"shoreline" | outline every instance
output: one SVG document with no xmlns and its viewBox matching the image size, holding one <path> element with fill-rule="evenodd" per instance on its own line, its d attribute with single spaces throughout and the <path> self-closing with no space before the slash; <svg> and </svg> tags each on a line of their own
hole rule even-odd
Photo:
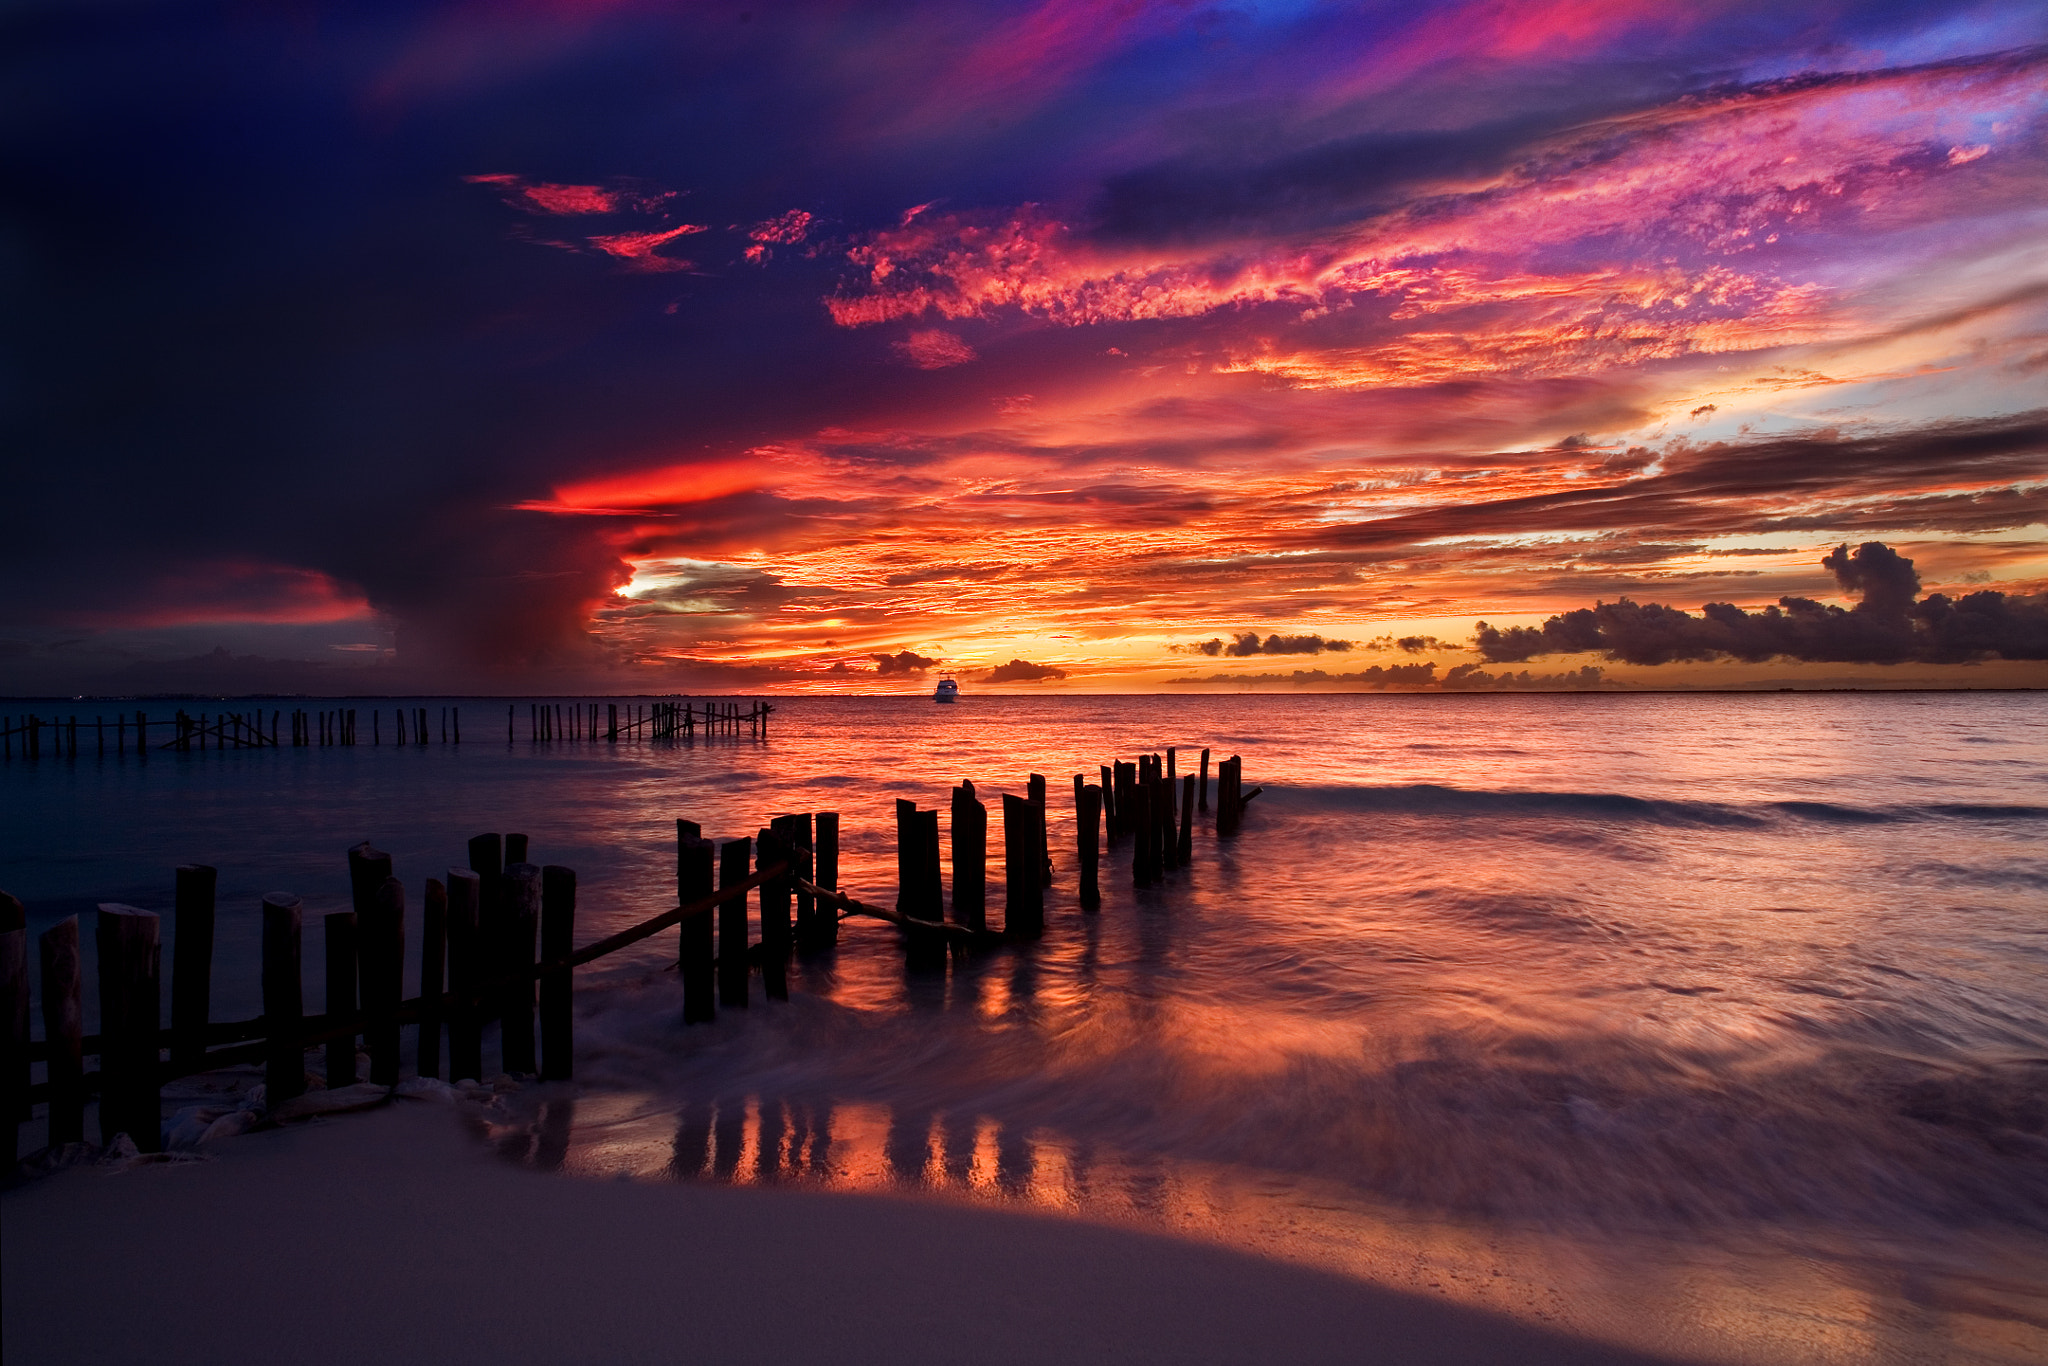
<svg viewBox="0 0 2048 1366">
<path fill-rule="evenodd" d="M 12 1362 L 213 1364 L 233 1342 L 313 1365 L 378 1359 L 540 1363 L 779 1359 L 798 1352 L 848 1363 L 1117 1361 L 1543 1363 L 1634 1366 L 1673 1360 L 1554 1333 L 1516 1320 L 1198 1242 L 1050 1216 L 891 1196 L 585 1179 L 520 1169 L 494 1155 L 447 1106 L 418 1104 L 242 1137 L 205 1161 L 68 1171 L 14 1188 L 2 1197 L 7 1288 L 0 1320 Z"/>
</svg>

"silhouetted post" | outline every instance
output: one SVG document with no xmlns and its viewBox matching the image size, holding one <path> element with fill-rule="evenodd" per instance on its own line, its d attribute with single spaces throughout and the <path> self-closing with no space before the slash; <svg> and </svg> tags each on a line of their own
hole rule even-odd
<svg viewBox="0 0 2048 1366">
<path fill-rule="evenodd" d="M 529 838 L 526 834 L 516 833 L 509 833 L 504 836 L 504 857 L 506 866 L 529 861 Z"/>
<path fill-rule="evenodd" d="M 915 820 L 916 804 L 910 800 L 898 798 L 894 803 L 896 838 L 896 859 L 898 879 L 897 912 L 907 915 L 916 915 L 915 902 L 919 862 L 917 847 L 921 833 Z"/>
<path fill-rule="evenodd" d="M 1047 780 L 1044 775 L 1033 773 L 1028 777 L 1028 796 L 1037 813 L 1042 867 L 1041 888 L 1051 884 L 1053 869 L 1047 836 L 1048 822 Z"/>
<path fill-rule="evenodd" d="M 1205 748 L 1201 751 L 1200 764 L 1199 810 L 1206 813 L 1210 810 L 1209 795 L 1209 782 L 1210 750 Z"/>
<path fill-rule="evenodd" d="M 683 1019 L 686 1024 L 715 1020 L 715 936 L 716 908 L 708 909 L 679 923 L 678 961 L 683 990 Z M 702 837 L 698 823 L 678 819 L 677 895 L 679 905 L 686 905 L 710 896 L 714 889 L 715 845 Z"/>
<path fill-rule="evenodd" d="M 448 907 L 449 986 L 452 1004 L 449 1020 L 449 1080 L 481 1079 L 481 1023 L 484 1008 L 476 998 L 482 984 L 484 959 L 480 929 L 482 875 L 473 869 L 450 868 L 447 875 Z"/>
<path fill-rule="evenodd" d="M 840 845 L 839 812 L 816 812 L 815 819 L 815 884 L 836 892 L 839 888 L 839 863 Z M 837 944 L 839 917 L 836 908 L 820 907 L 817 941 L 822 945 Z"/>
<path fill-rule="evenodd" d="M 353 911 L 327 913 L 323 920 L 325 967 L 326 1014 L 331 1030 L 358 1024 L 359 916 Z M 347 1036 L 330 1038 L 325 1045 L 325 1079 L 329 1090 L 353 1084 L 357 1081 L 356 1032 L 353 1028 Z"/>
<path fill-rule="evenodd" d="M 1098 769 L 1101 794 L 1105 844 L 1113 844 L 1116 831 L 1115 785 L 1111 767 L 1102 764 Z"/>
<path fill-rule="evenodd" d="M 30 987 L 27 960 L 27 925 L 24 905 L 10 894 L 0 893 L 0 1128 L 4 1128 L 6 1165 L 0 1174 L 11 1173 L 18 1154 L 19 1124 L 32 1116 L 29 1101 L 29 1005 Z"/>
<path fill-rule="evenodd" d="M 197 1068 L 206 1050 L 206 1029 L 210 1013 L 210 971 L 214 938 L 216 869 L 203 865 L 180 865 L 175 871 L 171 1062 L 177 1069 Z"/>
<path fill-rule="evenodd" d="M 438 879 L 429 878 L 426 882 L 423 902 L 420 986 L 421 1010 L 416 1043 L 416 1071 L 420 1077 L 440 1077 L 441 1031 L 444 1014 L 444 993 L 448 899 L 445 885 Z"/>
<path fill-rule="evenodd" d="M 1176 835 L 1178 783 L 1170 774 L 1162 774 L 1155 768 L 1155 790 L 1158 801 L 1158 835 L 1161 869 L 1172 869 L 1179 867 L 1178 842 Z"/>
<path fill-rule="evenodd" d="M 988 816 L 986 806 L 977 799 L 972 781 L 963 781 L 951 794 L 951 844 L 954 918 L 977 932 L 986 928 L 987 835 Z"/>
<path fill-rule="evenodd" d="M 1177 845 L 1177 863 L 1184 868 L 1191 862 L 1192 850 L 1192 834 L 1195 798 L 1195 776 L 1189 775 L 1182 778 L 1180 824 Z"/>
<path fill-rule="evenodd" d="M 42 994 L 41 1002 L 48 1053 L 46 1066 L 50 1089 L 48 1116 L 48 1142 L 51 1147 L 84 1140 L 83 1029 L 81 981 L 82 975 L 78 917 L 72 915 L 43 933 L 39 940 Z"/>
<path fill-rule="evenodd" d="M 1043 934 L 1043 894 L 1040 876 L 1043 866 L 1042 824 L 1035 805 L 1027 798 L 1004 793 L 1003 810 L 1005 865 L 1005 933 L 1013 937 L 1037 938 Z"/>
<path fill-rule="evenodd" d="M 475 972 L 475 983 L 480 991 L 501 972 L 502 941 L 506 938 L 502 912 L 503 854 L 503 837 L 496 833 L 485 833 L 468 840 L 469 867 L 479 875 Z M 479 1028 L 497 1016 L 500 1005 L 499 994 L 485 991 L 476 1009 L 476 1022 Z"/>
<path fill-rule="evenodd" d="M 401 1070 L 401 1026 L 397 1016 L 403 997 L 404 924 L 406 899 L 402 881 L 388 876 L 373 890 L 370 911 L 359 919 L 360 992 L 365 1046 L 370 1058 L 370 1081 L 383 1086 L 397 1085 Z"/>
<path fill-rule="evenodd" d="M 96 938 L 98 955 L 101 1026 L 101 1115 L 102 1145 L 109 1144 L 118 1133 L 127 1133 L 141 1152 L 155 1152 L 161 1149 L 161 1087 L 158 1051 L 161 1016 L 160 958 L 161 946 L 159 917 L 154 913 L 119 904 L 99 905 Z"/>
<path fill-rule="evenodd" d="M 939 833 L 939 813 L 935 810 L 913 812 L 910 823 L 915 831 L 913 885 L 906 893 L 906 913 L 936 924 L 944 920 L 944 903 Z M 906 966 L 914 970 L 942 969 L 948 956 L 945 936 L 935 930 L 912 928 L 905 931 Z"/>
<path fill-rule="evenodd" d="M 541 869 L 529 863 L 514 863 L 506 869 L 503 879 L 505 936 L 498 970 L 504 975 L 501 1008 L 501 1054 L 506 1072 L 530 1074 L 537 1072 L 533 978 L 541 904 L 542 882 Z"/>
<path fill-rule="evenodd" d="M 815 880 L 813 819 L 810 813 L 798 813 L 778 818 L 786 825 L 795 876 L 808 882 Z M 807 946 L 816 942 L 818 937 L 817 919 L 818 909 L 815 895 L 799 886 L 794 891 L 796 923 L 800 942 Z"/>
<path fill-rule="evenodd" d="M 549 973 L 540 981 L 541 1077 L 545 1080 L 568 1080 L 573 1074 L 573 1035 L 572 970 L 565 966 Z M 576 909 L 576 882 L 573 870 L 551 864 L 541 869 L 541 955 L 543 964 L 564 963 L 574 950 L 574 929 Z"/>
<path fill-rule="evenodd" d="M 1079 876 L 1079 899 L 1083 909 L 1098 909 L 1100 902 L 1098 871 L 1100 851 L 1099 832 L 1103 792 L 1095 785 L 1083 785 L 1077 791 L 1077 845 Z"/>
<path fill-rule="evenodd" d="M 272 893 L 263 898 L 262 987 L 266 1041 L 266 1104 L 271 1108 L 305 1091 L 303 1051 L 303 990 L 301 967 L 302 902 L 300 898 L 284 893 Z"/>
<path fill-rule="evenodd" d="M 1157 873 L 1153 866 L 1156 845 L 1150 837 L 1152 825 L 1146 784 L 1134 782 L 1124 794 L 1120 807 L 1133 826 L 1134 837 L 1131 854 L 1131 873 L 1134 886 L 1148 886 L 1155 880 Z"/>
<path fill-rule="evenodd" d="M 787 964 L 790 948 L 791 885 L 786 872 L 760 884 L 758 890 L 761 933 L 761 957 L 764 994 L 769 1000 L 788 1000 Z M 770 827 L 757 831 L 757 871 L 765 872 L 775 864 L 789 862 L 790 854 L 782 835 Z"/>
<path fill-rule="evenodd" d="M 720 1006 L 744 1009 L 748 1003 L 748 914 L 746 896 L 736 895 L 720 903 L 718 914 L 718 969 Z M 720 890 L 731 888 L 744 882 L 749 875 L 753 844 L 747 836 L 728 841 L 720 847 Z"/>
</svg>

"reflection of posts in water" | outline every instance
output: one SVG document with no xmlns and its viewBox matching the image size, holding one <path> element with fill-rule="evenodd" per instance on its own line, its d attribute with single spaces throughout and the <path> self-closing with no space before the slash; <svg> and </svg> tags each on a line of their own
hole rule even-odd
<svg viewBox="0 0 2048 1366">
<path fill-rule="evenodd" d="M 542 1171 L 557 1171 L 562 1168 L 569 1148 L 573 1125 L 575 1102 L 571 1097 L 546 1101 L 541 1108 L 538 1138 L 534 1151 L 533 1166 Z"/>
<path fill-rule="evenodd" d="M 977 1119 L 971 1114 L 956 1112 L 950 1115 L 941 1115 L 936 1126 L 939 1145 L 939 1163 L 946 1185 L 956 1187 L 965 1187 L 970 1184 L 975 1154 Z"/>
<path fill-rule="evenodd" d="M 1021 1124 L 998 1125 L 996 1132 L 997 1181 L 1000 1188 L 1007 1193 L 1020 1196 L 1028 1193 L 1033 1169 L 1033 1149 Z"/>
<path fill-rule="evenodd" d="M 710 1152 L 712 1134 L 710 1122 L 714 1107 L 707 1104 L 684 1102 L 678 1107 L 676 1132 L 672 1147 L 670 1174 L 677 1179 L 692 1179 L 700 1176 L 705 1172 Z"/>
<path fill-rule="evenodd" d="M 773 1179 L 782 1173 L 783 1140 L 788 1127 L 786 1120 L 786 1107 L 783 1101 L 763 1098 L 759 1103 L 758 1139 L 755 1166 L 757 1178 L 765 1182 Z"/>
<path fill-rule="evenodd" d="M 716 1103 L 712 1129 L 713 1147 L 712 1172 L 715 1178 L 729 1182 L 736 1176 L 745 1136 L 746 1103 L 737 1099 L 721 1099 Z"/>
<path fill-rule="evenodd" d="M 806 1133 L 805 1149 L 806 1157 L 806 1171 L 820 1178 L 828 1178 L 831 1174 L 831 1157 L 832 1147 L 831 1130 L 832 1112 L 830 1107 L 806 1102 L 802 1110 Z"/>
<path fill-rule="evenodd" d="M 928 1162 L 933 1117 L 926 1113 L 913 1113 L 898 1107 L 892 1110 L 885 1146 L 885 1157 L 889 1170 L 900 1183 L 922 1183 Z"/>
</svg>

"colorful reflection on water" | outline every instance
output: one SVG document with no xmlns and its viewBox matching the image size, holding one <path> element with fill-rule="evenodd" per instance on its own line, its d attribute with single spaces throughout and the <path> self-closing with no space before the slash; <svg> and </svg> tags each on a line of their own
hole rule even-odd
<svg viewBox="0 0 2048 1366">
<path fill-rule="evenodd" d="M 971 777 L 992 803 L 1036 770 L 1051 777 L 1056 880 L 1044 940 L 910 973 L 892 927 L 850 920 L 837 950 L 793 965 L 792 997 L 683 1027 L 668 941 L 591 969 L 578 996 L 578 1083 L 506 1096 L 494 1138 L 517 1160 L 571 1173 L 920 1193 L 1163 1226 L 1710 1360 L 2029 1360 L 2048 1352 L 2048 857 L 2048 706 L 2030 696 L 1262 697 L 786 701 L 767 743 L 508 745 L 227 754 L 8 769 L 8 828 L 30 832 L 0 871 L 43 920 L 96 899 L 162 904 L 172 862 L 218 863 L 226 907 L 290 886 L 316 911 L 346 901 L 340 850 L 372 837 L 413 881 L 452 863 L 477 829 L 525 829 L 540 859 L 578 868 L 586 939 L 671 903 L 675 817 L 722 838 L 750 833 L 782 810 L 841 811 L 844 885 L 873 901 L 893 899 L 892 800 L 942 807 L 953 783 Z M 1244 754 L 1248 780 L 1268 786 L 1237 841 L 1197 836 L 1193 866 L 1133 889 L 1121 846 L 1105 862 L 1100 913 L 1073 904 L 1069 775 L 1166 745 Z M 252 934 L 224 924 L 222 990 L 254 987 Z"/>
</svg>

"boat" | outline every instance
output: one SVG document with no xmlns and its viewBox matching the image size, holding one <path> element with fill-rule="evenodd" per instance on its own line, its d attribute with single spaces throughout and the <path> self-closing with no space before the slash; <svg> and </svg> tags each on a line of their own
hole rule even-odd
<svg viewBox="0 0 2048 1366">
<path fill-rule="evenodd" d="M 955 680 L 951 678 L 942 678 L 938 683 L 934 693 L 933 701 L 940 703 L 954 703 L 958 696 L 958 686 Z"/>
</svg>

